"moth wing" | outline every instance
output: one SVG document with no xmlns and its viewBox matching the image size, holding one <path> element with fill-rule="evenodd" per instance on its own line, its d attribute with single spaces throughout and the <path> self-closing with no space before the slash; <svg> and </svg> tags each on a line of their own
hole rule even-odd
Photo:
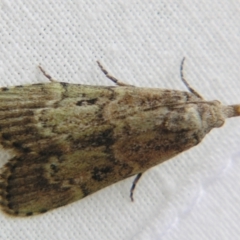
<svg viewBox="0 0 240 240">
<path fill-rule="evenodd" d="M 14 157 L 4 167 L 1 176 L 0 190 L 1 200 L 1 204 L 5 212 L 16 215 L 23 216 L 29 216 L 34 214 L 43 213 L 49 210 L 68 204 L 84 197 L 91 193 L 96 191 L 103 187 L 115 182 L 116 170 L 121 172 L 121 167 L 114 165 L 114 163 L 108 162 L 109 156 L 103 156 L 100 158 L 97 152 L 88 156 L 84 151 L 82 155 L 80 151 L 72 154 L 70 153 L 63 155 L 59 158 L 55 155 L 48 154 L 44 155 L 38 155 L 32 152 Z M 94 164 L 93 160 L 97 161 Z"/>
<path fill-rule="evenodd" d="M 0 189 L 1 203 L 5 211 L 12 214 L 25 216 L 40 213 L 72 202 L 111 184 L 130 176 L 144 171 L 172 157 L 196 144 L 190 139 L 197 133 L 194 128 L 189 137 L 179 137 L 174 128 L 176 120 L 166 133 L 164 122 L 169 120 L 169 111 L 173 114 L 170 110 L 176 103 L 185 105 L 186 101 L 200 101 L 194 95 L 190 93 L 157 89 L 151 89 L 127 87 L 102 87 L 78 85 L 63 83 L 51 82 L 51 83 L 22 86 L 11 88 L 2 88 L 0 95 L 0 141 L 4 149 L 13 149 L 14 157 L 3 167 L 0 182 Z M 180 140 L 184 140 L 183 144 Z"/>
<path fill-rule="evenodd" d="M 17 215 L 30 215 L 43 212 L 67 204 L 83 197 L 97 190 L 95 182 L 102 181 L 101 186 L 110 185 L 103 179 L 107 175 L 114 181 L 114 174 L 113 170 L 114 161 L 110 161 L 111 156 L 104 154 L 103 150 L 111 143 L 104 142 L 112 132 L 113 127 L 106 124 L 101 120 L 101 105 L 108 101 L 112 93 L 104 88 L 98 88 L 54 82 L 55 83 L 39 84 L 9 88 L 3 88 L 0 97 L 0 140 L 4 149 L 13 149 L 14 157 L 2 168 L 0 184 L 1 205 L 6 212 Z M 102 103 L 95 104 L 99 97 Z"/>
</svg>

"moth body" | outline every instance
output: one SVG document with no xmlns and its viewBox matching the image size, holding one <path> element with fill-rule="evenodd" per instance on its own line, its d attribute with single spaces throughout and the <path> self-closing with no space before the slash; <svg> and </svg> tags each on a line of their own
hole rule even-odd
<svg viewBox="0 0 240 240">
<path fill-rule="evenodd" d="M 223 106 L 219 101 L 205 101 L 202 97 L 189 87 L 191 92 L 173 90 L 135 87 L 119 82 L 115 79 L 117 86 L 92 86 L 77 84 L 71 84 L 52 81 L 48 83 L 2 88 L 0 92 L 0 142 L 3 148 L 12 150 L 14 157 L 1 169 L 0 188 L 1 204 L 4 211 L 14 215 L 27 216 L 44 212 L 67 204 L 82 198 L 116 182 L 137 174 L 138 178 L 134 182 L 131 193 L 131 197 L 136 183 L 143 172 L 197 145 L 208 132 L 223 125 L 226 118 L 239 115 L 240 106 Z M 105 70 L 106 75 L 112 80 Z"/>
</svg>

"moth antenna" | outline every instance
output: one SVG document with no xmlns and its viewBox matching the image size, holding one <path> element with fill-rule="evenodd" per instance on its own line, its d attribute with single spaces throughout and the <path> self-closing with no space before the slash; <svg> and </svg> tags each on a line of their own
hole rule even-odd
<svg viewBox="0 0 240 240">
<path fill-rule="evenodd" d="M 204 99 L 198 92 L 191 87 L 187 81 L 184 76 L 183 69 L 184 68 L 185 56 L 182 60 L 180 68 L 180 74 L 182 82 L 183 82 L 190 92 L 194 94 L 196 96 L 201 99 Z"/>
</svg>

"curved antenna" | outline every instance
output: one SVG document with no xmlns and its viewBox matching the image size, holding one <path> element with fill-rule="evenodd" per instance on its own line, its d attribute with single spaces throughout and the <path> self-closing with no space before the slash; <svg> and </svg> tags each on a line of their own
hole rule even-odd
<svg viewBox="0 0 240 240">
<path fill-rule="evenodd" d="M 204 99 L 200 94 L 191 87 L 184 77 L 183 69 L 185 60 L 185 56 L 182 60 L 180 68 L 180 73 L 181 79 L 182 81 L 191 93 L 192 93 L 196 96 L 201 99 Z"/>
</svg>

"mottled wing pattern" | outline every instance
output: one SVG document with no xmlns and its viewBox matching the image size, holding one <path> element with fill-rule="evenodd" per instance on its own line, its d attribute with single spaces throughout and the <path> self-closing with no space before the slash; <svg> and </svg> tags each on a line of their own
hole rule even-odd
<svg viewBox="0 0 240 240">
<path fill-rule="evenodd" d="M 94 169 L 92 165 L 92 158 L 97 161 L 95 172 L 95 178 L 101 178 L 101 174 L 97 168 L 105 157 L 101 150 L 101 145 L 106 145 L 103 137 L 111 132 L 111 126 L 104 125 L 98 126 L 102 122 L 101 115 L 101 103 L 97 107 L 95 103 L 99 97 L 99 91 L 103 95 L 104 89 L 100 91 L 86 88 L 82 89 L 82 85 L 70 85 L 63 83 L 49 83 L 45 84 L 36 84 L 22 87 L 22 86 L 11 88 L 2 88 L 0 96 L 0 123 L 1 143 L 5 149 L 14 149 L 15 157 L 8 162 L 2 171 L 0 186 L 1 202 L 4 210 L 11 214 L 22 215 L 29 215 L 36 213 L 44 212 L 51 208 L 59 207 L 82 197 L 89 193 L 84 184 L 91 173 L 90 169 Z M 112 92 L 106 89 L 105 96 L 107 98 L 101 97 L 102 105 L 111 97 Z M 80 174 L 76 177 L 76 168 L 84 172 L 84 176 Z M 92 132 L 98 133 L 91 136 Z M 75 189 L 75 185 L 80 186 Z"/>
<path fill-rule="evenodd" d="M 151 167 L 172 157 L 198 143 L 203 135 L 196 137 L 197 131 L 195 125 L 191 126 L 191 121 L 187 119 L 191 131 L 186 134 L 186 125 L 180 130 L 181 134 L 176 134 L 175 125 L 167 122 L 169 116 L 175 121 L 183 121 L 177 117 L 178 111 L 184 111 L 185 103 L 200 101 L 197 97 L 190 93 L 156 89 L 145 89 L 130 87 L 103 87 L 78 85 L 52 82 L 53 83 L 38 84 L 8 88 L 2 88 L 0 94 L 0 142 L 4 149 L 13 149 L 15 155 L 3 168 L 1 173 L 0 188 L 1 204 L 5 212 L 15 215 L 26 216 L 47 211 L 74 201 L 122 179 L 144 171 Z M 191 140 L 195 137 L 196 141 Z"/>
</svg>

